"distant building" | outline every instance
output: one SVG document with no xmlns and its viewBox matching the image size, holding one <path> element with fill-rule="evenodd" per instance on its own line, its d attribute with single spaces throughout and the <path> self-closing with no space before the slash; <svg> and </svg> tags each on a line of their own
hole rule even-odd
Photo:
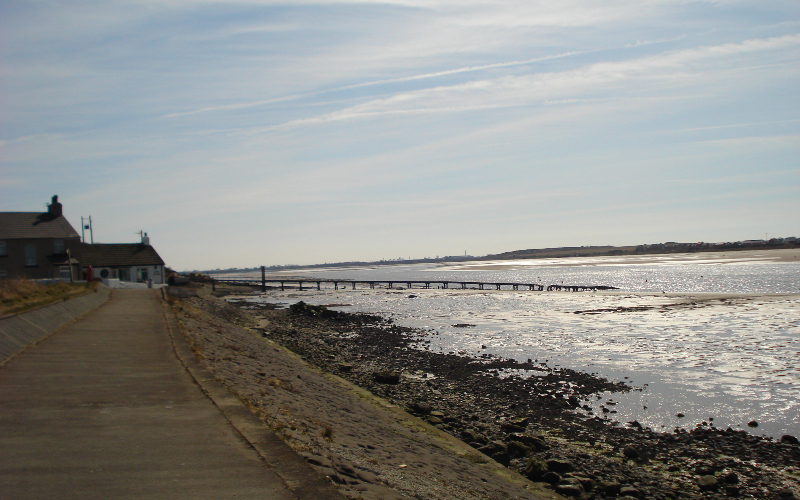
<svg viewBox="0 0 800 500">
<path fill-rule="evenodd" d="M 153 284 L 165 284 L 165 263 L 156 251 L 149 243 L 149 239 L 145 234 L 142 238 L 142 242 L 137 244 L 83 244 L 81 266 L 85 272 L 91 266 L 93 279 L 116 280 L 123 282 L 147 283 L 151 279 Z"/>
<path fill-rule="evenodd" d="M 63 216 L 62 206 L 54 195 L 46 213 L 28 212 L 0 212 L 0 278 L 9 277 L 25 277 L 33 279 L 59 278 L 70 279 L 71 275 L 75 279 L 79 279 L 79 265 L 82 250 L 80 236 Z"/>
</svg>

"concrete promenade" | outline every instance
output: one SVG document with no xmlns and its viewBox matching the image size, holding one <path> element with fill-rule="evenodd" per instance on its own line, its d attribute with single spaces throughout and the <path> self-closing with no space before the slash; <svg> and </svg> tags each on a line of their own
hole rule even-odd
<svg viewBox="0 0 800 500">
<path fill-rule="evenodd" d="M 0 368 L 0 499 L 185 499 L 340 499 L 336 491 L 256 419 L 190 357 L 180 335 L 174 348 L 169 329 L 175 333 L 176 323 L 155 290 L 114 290 L 108 303 L 17 355 Z"/>
</svg>

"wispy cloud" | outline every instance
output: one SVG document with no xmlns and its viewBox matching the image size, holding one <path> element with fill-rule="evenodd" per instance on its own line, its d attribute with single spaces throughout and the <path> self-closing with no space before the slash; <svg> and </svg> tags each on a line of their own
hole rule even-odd
<svg viewBox="0 0 800 500">
<path fill-rule="evenodd" d="M 739 239 L 727 214 L 765 213 L 775 234 L 796 230 L 796 220 L 769 196 L 790 198 L 796 183 L 800 70 L 800 7 L 792 2 L 657 0 L 566 1 L 356 0 L 196 0 L 0 3 L 0 32 L 3 39 L 0 92 L 0 210 L 38 209 L 25 205 L 58 193 L 71 214 L 104 213 L 106 241 L 128 241 L 133 231 L 158 227 L 159 252 L 180 269 L 263 263 L 363 259 L 413 251 L 414 242 L 469 243 L 470 254 L 558 244 L 605 244 L 640 233 L 667 241 L 683 235 L 702 241 L 704 227 L 726 228 L 729 240 Z M 704 212 L 703 224 L 689 225 L 673 215 Z M 216 234 L 197 254 L 196 240 Z M 325 233 L 324 249 L 314 243 L 317 234 Z M 221 234 L 244 242 L 232 248 Z"/>
<path fill-rule="evenodd" d="M 554 73 L 537 73 L 521 76 L 509 76 L 399 93 L 390 97 L 379 99 L 315 117 L 293 120 L 260 130 L 268 131 L 356 119 L 371 119 L 384 115 L 401 115 L 464 112 L 518 106 L 528 106 L 535 103 L 560 103 L 585 101 L 588 97 L 566 97 L 570 95 L 592 94 L 624 81 L 629 87 L 659 79 L 668 81 L 683 80 L 692 82 L 697 74 L 707 75 L 709 70 L 741 66 L 741 60 L 733 57 L 800 46 L 800 34 L 781 37 L 703 47 L 659 55 L 621 61 L 594 63 L 582 68 Z M 698 68 L 693 65 L 706 62 L 705 68 Z"/>
</svg>

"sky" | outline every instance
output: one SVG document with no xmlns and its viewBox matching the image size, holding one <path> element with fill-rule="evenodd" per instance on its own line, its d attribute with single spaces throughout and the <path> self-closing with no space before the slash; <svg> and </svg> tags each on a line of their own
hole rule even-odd
<svg viewBox="0 0 800 500">
<path fill-rule="evenodd" d="M 460 0 L 320 1 L 102 0 L 0 1 L 0 211 L 42 211 L 56 193 L 67 218 L 80 233 L 81 217 L 91 216 L 95 243 L 137 242 L 143 230 L 169 267 L 184 270 L 486 254 L 541 247 L 739 240 L 800 235 L 800 2 L 731 0 L 485 1 Z"/>
</svg>

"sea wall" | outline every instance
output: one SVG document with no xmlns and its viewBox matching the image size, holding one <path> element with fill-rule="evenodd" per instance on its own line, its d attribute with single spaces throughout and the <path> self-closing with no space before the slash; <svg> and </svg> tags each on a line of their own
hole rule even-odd
<svg viewBox="0 0 800 500">
<path fill-rule="evenodd" d="M 98 283 L 94 293 L 89 293 L 64 301 L 59 302 L 0 319 L 0 364 L 4 363 L 19 352 L 46 337 L 65 325 L 81 317 L 95 309 L 107 301 L 110 295 L 110 289 Z"/>
</svg>

